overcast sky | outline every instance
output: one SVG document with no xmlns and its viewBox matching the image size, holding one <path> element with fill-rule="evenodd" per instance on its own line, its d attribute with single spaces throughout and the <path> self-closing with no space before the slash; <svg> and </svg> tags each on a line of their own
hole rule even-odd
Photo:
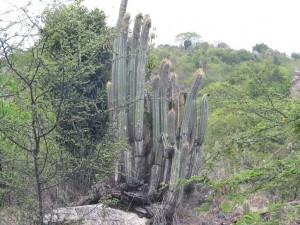
<svg viewBox="0 0 300 225">
<path fill-rule="evenodd" d="M 131 14 L 132 19 L 139 12 L 150 14 L 152 19 L 152 26 L 157 37 L 155 41 L 156 44 L 174 44 L 175 36 L 180 33 L 185 32 L 196 32 L 202 36 L 202 40 L 212 43 L 223 41 L 227 43 L 231 48 L 238 49 L 244 48 L 250 51 L 256 43 L 265 43 L 270 47 L 289 54 L 292 52 L 300 52 L 300 0 L 128 0 L 128 10 Z M 119 6 L 121 0 L 85 0 L 85 5 L 90 8 L 97 7 L 104 10 L 108 17 L 108 25 L 115 25 L 117 19 Z M 25 0 L 0 0 L 1 7 L 0 12 L 4 10 L 7 1 L 17 4 Z M 40 0 L 34 0 L 36 3 Z"/>
<path fill-rule="evenodd" d="M 156 28 L 155 32 L 157 36 L 156 44 L 173 44 L 176 35 L 183 32 L 195 32 L 201 35 L 203 41 L 207 41 L 212 43 L 220 41 L 225 41 L 231 48 L 238 49 L 244 48 L 250 51 L 256 43 L 265 43 L 270 47 L 289 54 L 292 52 L 300 52 L 300 0 L 128 0 L 128 10 L 131 14 L 133 19 L 138 12 L 147 13 L 151 15 L 153 28 Z M 104 10 L 109 17 L 108 20 L 109 24 L 115 24 L 117 19 L 120 0 L 86 0 L 85 4 L 90 7 L 98 7 Z"/>
</svg>

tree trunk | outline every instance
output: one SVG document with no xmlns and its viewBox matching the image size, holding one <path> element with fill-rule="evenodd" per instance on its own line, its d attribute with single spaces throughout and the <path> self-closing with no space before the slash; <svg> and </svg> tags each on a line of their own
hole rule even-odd
<svg viewBox="0 0 300 225">
<path fill-rule="evenodd" d="M 43 225 L 43 214 L 44 216 L 43 207 L 43 200 L 41 184 L 40 175 L 39 167 L 38 162 L 38 150 L 34 150 L 36 151 L 34 154 L 34 171 L 36 183 L 37 194 L 38 206 L 38 220 L 37 218 L 38 224 Z"/>
</svg>

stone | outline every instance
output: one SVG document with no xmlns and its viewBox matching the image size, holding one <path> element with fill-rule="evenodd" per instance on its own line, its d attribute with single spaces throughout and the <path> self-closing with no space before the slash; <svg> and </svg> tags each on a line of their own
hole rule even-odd
<svg viewBox="0 0 300 225">
<path fill-rule="evenodd" d="M 106 206 L 102 204 L 98 204 L 96 205 L 91 205 L 72 207 L 60 208 L 53 210 L 51 214 L 47 214 L 44 218 L 44 224 L 58 224 L 62 225 L 73 224 L 96 225 L 145 225 L 149 219 L 143 218 L 138 217 L 135 213 L 127 212 L 120 210 L 111 208 Z"/>
<path fill-rule="evenodd" d="M 294 69 L 293 74 L 291 78 L 291 82 L 290 95 L 291 98 L 299 98 L 300 96 L 300 70 L 298 69 Z"/>
</svg>

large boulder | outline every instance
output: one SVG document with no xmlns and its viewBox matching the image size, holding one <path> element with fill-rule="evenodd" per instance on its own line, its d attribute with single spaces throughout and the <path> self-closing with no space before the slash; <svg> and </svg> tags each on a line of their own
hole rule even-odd
<svg viewBox="0 0 300 225">
<path fill-rule="evenodd" d="M 290 97 L 293 98 L 300 98 L 300 70 L 296 68 L 295 68 L 293 72 L 293 74 L 291 80 Z"/>
<path fill-rule="evenodd" d="M 47 214 L 44 219 L 44 224 L 50 225 L 51 224 L 56 224 L 65 225 L 69 224 L 92 225 L 145 225 L 148 219 L 139 217 L 135 214 L 130 212 L 126 212 L 121 210 L 110 208 L 102 204 L 95 205 L 90 205 L 74 207 L 60 208 L 53 210 L 52 214 Z"/>
</svg>

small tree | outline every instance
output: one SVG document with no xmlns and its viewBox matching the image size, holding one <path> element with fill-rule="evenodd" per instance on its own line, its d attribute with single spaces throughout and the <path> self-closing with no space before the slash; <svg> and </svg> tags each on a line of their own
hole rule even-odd
<svg viewBox="0 0 300 225">
<path fill-rule="evenodd" d="M 0 152 L 1 156 L 0 189 L 5 197 L 4 202 L 11 207 L 18 205 L 16 212 L 20 217 L 28 220 L 21 223 L 26 224 L 32 223 L 43 224 L 43 216 L 46 210 L 59 202 L 58 196 L 52 193 L 45 195 L 53 187 L 58 187 L 62 184 L 69 185 L 66 181 L 75 180 L 79 177 L 86 177 L 90 179 L 97 174 L 105 175 L 110 172 L 111 164 L 117 150 L 107 142 L 105 147 L 99 140 L 106 133 L 106 115 L 102 116 L 106 110 L 106 97 L 101 92 L 108 76 L 109 40 L 114 33 L 106 27 L 104 20 L 104 14 L 98 10 L 89 11 L 77 1 L 69 6 L 54 6 L 47 8 L 43 16 L 32 16 L 28 7 L 16 9 L 20 14 L 20 20 L 2 24 L 0 31 L 1 81 L 10 98 L 0 98 L 0 135 L 1 139 Z M 23 30 L 16 33 L 16 27 L 21 26 Z M 25 211 L 25 215 L 21 215 L 21 209 Z"/>
<path fill-rule="evenodd" d="M 183 48 L 188 49 L 190 47 L 195 45 L 200 42 L 201 36 L 198 34 L 194 32 L 184 32 L 186 33 L 181 33 L 177 35 L 175 41 L 180 44 L 178 45 L 185 47 Z"/>
<path fill-rule="evenodd" d="M 267 45 L 263 43 L 258 43 L 260 44 L 256 44 L 256 45 L 252 47 L 252 51 L 254 52 L 255 51 L 259 53 L 261 53 L 265 52 L 270 49 Z"/>
<path fill-rule="evenodd" d="M 292 59 L 297 60 L 299 60 L 300 58 L 300 53 L 293 52 L 292 54 L 291 52 L 291 55 Z"/>
<path fill-rule="evenodd" d="M 110 42 L 115 33 L 112 29 L 107 27 L 104 13 L 98 9 L 89 10 L 78 2 L 74 4 L 68 5 L 62 5 L 56 8 L 46 9 L 44 14 L 45 20 L 45 25 L 40 32 L 40 43 L 45 46 L 45 56 L 49 61 L 54 62 L 53 69 L 58 72 L 53 76 L 60 76 L 60 72 L 67 74 L 64 80 L 46 76 L 47 81 L 44 86 L 50 89 L 52 98 L 61 95 L 65 96 L 64 108 L 61 113 L 61 119 L 58 125 L 58 131 L 59 135 L 58 140 L 61 145 L 76 158 L 80 159 L 93 157 L 98 145 L 108 132 L 108 122 L 106 86 L 110 73 L 111 47 Z M 87 191 L 93 180 L 96 171 L 92 168 L 86 168 L 78 178 L 76 185 L 83 190 Z M 53 81 L 57 82 L 53 85 Z"/>
</svg>

